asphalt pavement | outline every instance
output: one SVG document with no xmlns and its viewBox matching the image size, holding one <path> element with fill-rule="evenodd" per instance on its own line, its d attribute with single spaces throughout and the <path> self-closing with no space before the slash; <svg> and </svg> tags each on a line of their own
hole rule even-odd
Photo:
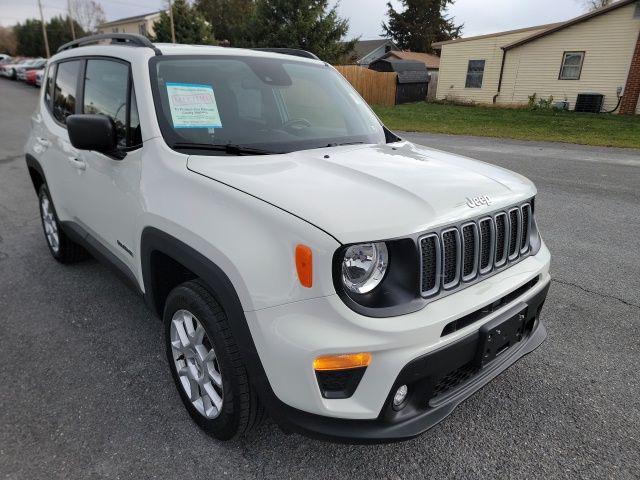
<svg viewBox="0 0 640 480">
<path fill-rule="evenodd" d="M 166 365 L 160 321 L 151 315 L 140 298 L 103 266 L 92 260 L 66 267 L 51 259 L 41 231 L 36 198 L 27 173 L 22 150 L 37 97 L 37 89 L 0 78 L 0 476 L 11 479 L 96 478 L 290 478 L 294 479 L 407 478 L 640 478 L 640 151 L 452 136 L 406 134 L 411 140 L 455 153 L 471 156 L 524 174 L 538 184 L 537 219 L 551 252 L 553 283 L 542 315 L 549 333 L 547 341 L 460 406 L 448 419 L 417 439 L 398 444 L 375 446 L 349 446 L 324 443 L 283 433 L 269 420 L 251 437 L 222 444 L 199 431 L 182 406 Z"/>
</svg>

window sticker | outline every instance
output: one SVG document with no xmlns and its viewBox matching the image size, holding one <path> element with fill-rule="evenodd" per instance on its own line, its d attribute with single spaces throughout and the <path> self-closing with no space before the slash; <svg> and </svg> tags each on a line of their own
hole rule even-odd
<svg viewBox="0 0 640 480">
<path fill-rule="evenodd" d="M 174 128 L 220 128 L 222 125 L 213 89 L 211 85 L 198 84 L 176 83 L 166 83 L 168 97 L 172 120 Z"/>
</svg>

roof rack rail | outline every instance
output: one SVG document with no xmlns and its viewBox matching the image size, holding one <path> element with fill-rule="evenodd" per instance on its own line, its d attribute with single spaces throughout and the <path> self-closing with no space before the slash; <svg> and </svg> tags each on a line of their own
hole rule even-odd
<svg viewBox="0 0 640 480">
<path fill-rule="evenodd" d="M 143 47 L 147 47 L 153 49 L 156 55 L 162 55 L 161 51 L 146 37 L 138 34 L 114 33 L 107 33 L 105 34 L 101 34 L 86 36 L 64 44 L 58 48 L 57 53 L 77 47 L 98 43 L 103 40 L 111 40 L 111 44 L 118 44 Z"/>
<path fill-rule="evenodd" d="M 265 48 L 252 48 L 252 50 L 269 52 L 295 56 L 312 59 L 319 60 L 321 59 L 311 52 L 300 49 L 286 48 L 276 48 L 269 47 Z"/>
</svg>

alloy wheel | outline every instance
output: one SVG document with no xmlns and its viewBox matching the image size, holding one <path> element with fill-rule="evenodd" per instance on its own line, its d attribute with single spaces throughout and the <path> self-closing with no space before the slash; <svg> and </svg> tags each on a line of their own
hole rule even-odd
<svg viewBox="0 0 640 480">
<path fill-rule="evenodd" d="M 52 205 L 47 195 L 46 194 L 41 197 L 41 212 L 43 224 L 47 241 L 54 253 L 58 253 L 60 246 L 60 242 L 57 222 L 54 215 Z"/>
<path fill-rule="evenodd" d="M 219 416 L 223 403 L 223 394 L 222 373 L 213 347 L 200 321 L 188 310 L 181 309 L 174 313 L 170 327 L 170 338 L 173 360 L 182 388 L 197 411 L 207 419 L 213 419 Z"/>
</svg>

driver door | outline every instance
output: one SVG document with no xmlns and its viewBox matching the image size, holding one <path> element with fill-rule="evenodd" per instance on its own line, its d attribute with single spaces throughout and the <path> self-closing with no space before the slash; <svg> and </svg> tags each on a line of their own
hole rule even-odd
<svg viewBox="0 0 640 480">
<path fill-rule="evenodd" d="M 126 152 L 123 158 L 92 151 L 82 151 L 78 153 L 78 164 L 82 171 L 83 201 L 77 206 L 79 219 L 88 232 L 135 273 L 135 259 L 137 255 L 137 243 L 135 239 L 135 222 L 141 211 L 140 191 L 141 161 L 142 143 L 135 94 L 130 66 L 127 62 L 114 59 L 88 58 L 83 69 L 81 104 L 82 113 L 106 115 L 112 119 L 116 127 L 118 147 L 121 152 Z"/>
</svg>

